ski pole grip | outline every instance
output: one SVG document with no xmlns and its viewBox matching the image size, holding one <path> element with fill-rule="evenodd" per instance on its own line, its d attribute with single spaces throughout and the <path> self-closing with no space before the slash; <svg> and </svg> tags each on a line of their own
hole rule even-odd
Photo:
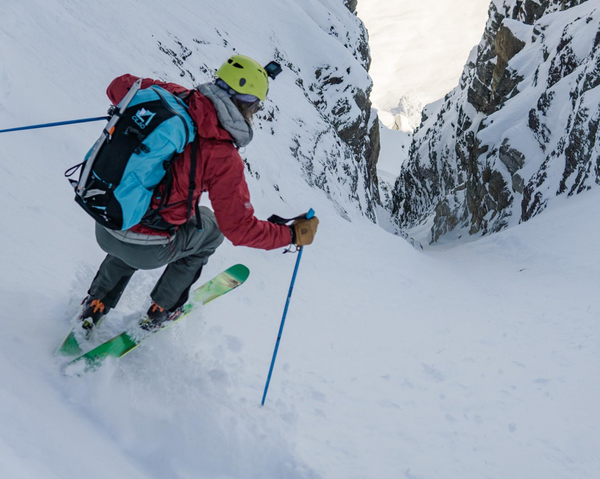
<svg viewBox="0 0 600 479">
<path fill-rule="evenodd" d="M 267 221 L 275 224 L 282 225 L 286 224 L 293 221 L 300 219 L 312 219 L 315 215 L 314 209 L 310 208 L 310 210 L 305 214 L 300 215 L 293 218 L 287 219 L 274 214 L 269 217 Z"/>
</svg>

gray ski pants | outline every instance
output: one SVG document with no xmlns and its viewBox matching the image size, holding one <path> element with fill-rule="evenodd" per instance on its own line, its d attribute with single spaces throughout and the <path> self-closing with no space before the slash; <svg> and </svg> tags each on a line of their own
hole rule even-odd
<svg viewBox="0 0 600 479">
<path fill-rule="evenodd" d="M 168 310 L 182 306 L 188 299 L 190 288 L 199 278 L 202 268 L 224 239 L 219 229 L 213 212 L 205 207 L 200 207 L 203 230 L 199 232 L 194 220 L 180 226 L 170 244 L 158 245 L 144 245 L 128 243 L 115 238 L 101 226 L 96 223 L 96 238 L 99 245 L 107 254 L 96 275 L 88 293 L 93 297 L 102 300 L 106 307 L 105 314 L 117 304 L 124 290 L 132 276 L 138 269 L 149 270 L 168 265 L 152 291 L 151 298 L 156 304 Z"/>
</svg>

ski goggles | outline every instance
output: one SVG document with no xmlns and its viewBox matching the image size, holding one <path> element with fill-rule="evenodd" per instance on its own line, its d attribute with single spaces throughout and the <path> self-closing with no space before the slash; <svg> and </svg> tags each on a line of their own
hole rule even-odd
<svg viewBox="0 0 600 479">
<path fill-rule="evenodd" d="M 263 108 L 263 104 L 258 98 L 253 95 L 245 94 L 236 94 L 231 95 L 231 99 L 238 108 L 242 114 L 247 119 L 257 112 Z"/>
<path fill-rule="evenodd" d="M 229 87 L 227 83 L 218 78 L 215 84 L 229 93 L 231 99 L 238 108 L 245 118 L 248 118 L 258 111 L 262 109 L 263 105 L 259 98 L 253 95 L 239 93 Z"/>
<path fill-rule="evenodd" d="M 238 101 L 245 103 L 253 103 L 260 102 L 259 98 L 253 95 L 249 94 L 248 94 L 235 93 L 231 95 Z"/>
</svg>

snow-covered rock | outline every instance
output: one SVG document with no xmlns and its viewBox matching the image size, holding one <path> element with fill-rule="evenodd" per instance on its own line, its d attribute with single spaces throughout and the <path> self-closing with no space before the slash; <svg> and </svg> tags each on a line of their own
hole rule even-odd
<svg viewBox="0 0 600 479">
<path fill-rule="evenodd" d="M 275 53 L 295 76 L 295 85 L 300 88 L 305 98 L 314 109 L 308 118 L 304 109 L 299 109 L 295 118 L 296 126 L 290 148 L 293 155 L 300 163 L 310 185 L 324 190 L 329 198 L 335 202 L 343 216 L 345 208 L 352 204 L 373 221 L 375 221 L 375 204 L 379 202 L 376 165 L 379 152 L 379 133 L 377 115 L 371 107 L 370 95 L 373 83 L 367 72 L 371 62 L 367 32 L 363 24 L 355 14 L 356 1 L 346 1 L 344 5 L 334 1 L 298 3 L 316 23 L 326 37 L 313 38 L 305 37 L 307 57 L 313 62 L 301 67 L 279 51 Z"/>
<path fill-rule="evenodd" d="M 485 234 L 530 218 L 542 211 L 556 195 L 581 193 L 600 181 L 598 125 L 600 121 L 600 6 L 594 1 L 526 0 L 493 0 L 490 5 L 488 22 L 481 42 L 471 53 L 458 86 L 443 99 L 424 108 L 421 124 L 415 133 L 408 161 L 395 186 L 393 210 L 404 228 L 431 223 L 430 240 L 435 242 L 444 235 Z"/>
</svg>

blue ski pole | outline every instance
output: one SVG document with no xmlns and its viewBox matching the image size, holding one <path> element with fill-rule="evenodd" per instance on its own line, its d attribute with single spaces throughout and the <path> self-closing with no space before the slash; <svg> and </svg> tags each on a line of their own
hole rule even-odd
<svg viewBox="0 0 600 479">
<path fill-rule="evenodd" d="M 8 129 L 0 130 L 0 133 L 12 132 L 19 131 L 52 127 L 66 125 L 81 123 L 91 122 L 96 121 L 107 120 L 111 117 L 107 116 L 99 117 L 65 121 L 50 123 L 34 125 L 20 127 Z"/>
<path fill-rule="evenodd" d="M 291 282 L 279 330 L 271 363 L 262 399 L 261 406 L 264 406 L 276 358 L 287 314 L 299 266 L 302 256 L 303 248 L 300 246 Z M 311 208 L 304 218 L 309 219 L 315 216 L 315 211 Z"/>
</svg>

